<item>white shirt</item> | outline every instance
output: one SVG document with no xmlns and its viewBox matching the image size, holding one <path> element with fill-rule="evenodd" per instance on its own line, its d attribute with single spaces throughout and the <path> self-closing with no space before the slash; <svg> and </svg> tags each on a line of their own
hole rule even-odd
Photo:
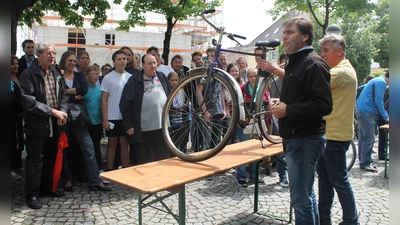
<svg viewBox="0 0 400 225">
<path fill-rule="evenodd" d="M 125 85 L 128 80 L 131 76 L 131 74 L 127 72 L 121 73 L 119 73 L 113 70 L 105 76 L 102 82 L 101 86 L 101 90 L 105 92 L 109 93 L 108 106 L 108 120 L 122 120 L 122 115 L 119 108 L 119 104 L 122 92 Z"/>
<path fill-rule="evenodd" d="M 165 65 L 162 65 L 161 63 L 161 65 L 157 67 L 157 71 L 164 73 L 165 77 L 166 75 L 167 77 L 170 72 L 174 72 L 173 68 L 169 66 Z"/>
</svg>

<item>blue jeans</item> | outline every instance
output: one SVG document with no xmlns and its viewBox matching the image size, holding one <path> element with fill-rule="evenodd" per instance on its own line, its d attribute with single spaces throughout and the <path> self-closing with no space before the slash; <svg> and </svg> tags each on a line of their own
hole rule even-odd
<svg viewBox="0 0 400 225">
<path fill-rule="evenodd" d="M 296 225 L 315 225 L 319 224 L 319 216 L 318 207 L 313 187 L 315 176 L 315 167 L 318 160 L 320 158 L 324 151 L 326 143 L 326 139 L 325 134 L 319 134 L 315 135 L 293 139 L 283 139 L 283 146 L 288 169 L 291 205 L 294 208 L 295 214 Z"/>
<path fill-rule="evenodd" d="M 223 114 L 215 114 L 217 115 L 213 115 L 211 121 L 212 125 L 211 134 L 211 142 L 209 147 L 212 148 L 214 148 L 218 143 L 219 145 L 221 135 L 223 131 L 223 127 L 222 126 L 224 121 L 220 119 L 223 117 Z"/>
<path fill-rule="evenodd" d="M 276 162 L 276 166 L 275 166 L 277 171 L 279 175 L 280 181 L 282 181 L 285 177 L 286 179 L 286 170 L 284 166 L 280 163 L 278 162 Z M 272 133 L 274 135 L 279 135 L 279 130 L 277 124 L 274 123 Z M 275 156 L 278 160 L 279 159 L 284 162 L 286 162 L 286 161 L 284 157 L 284 153 L 280 153 L 282 154 L 278 154 Z"/>
<path fill-rule="evenodd" d="M 243 133 L 243 129 L 239 127 L 236 127 L 235 133 L 233 139 L 232 138 L 232 143 L 236 143 L 244 141 L 250 140 L 250 136 L 246 134 Z M 236 176 L 237 180 L 246 180 L 247 176 L 246 169 L 246 165 L 242 165 L 242 166 L 237 167 Z M 256 166 L 256 162 L 248 164 L 250 165 L 250 179 L 254 181 L 255 179 Z"/>
<path fill-rule="evenodd" d="M 276 166 L 275 166 L 280 179 L 280 181 L 284 178 L 286 178 L 286 171 L 285 167 L 281 164 L 282 163 L 276 162 Z M 282 154 L 278 154 L 275 156 L 278 160 L 279 159 L 284 162 L 286 162 L 286 161 L 284 157 L 284 153 L 280 153 Z"/>
<path fill-rule="evenodd" d="M 88 182 L 89 186 L 94 186 L 99 184 L 102 183 L 102 179 L 99 178 L 99 167 L 98 167 L 96 158 L 95 153 L 95 149 L 89 133 L 88 129 L 77 126 L 72 125 L 68 125 L 70 129 L 71 133 L 76 139 L 79 145 L 83 155 L 85 161 L 86 171 L 88 179 Z"/>
<path fill-rule="evenodd" d="M 319 213 L 321 218 L 329 218 L 331 215 L 331 210 L 334 199 L 334 190 L 336 191 L 342 208 L 343 216 L 343 225 L 354 225 L 358 224 L 358 215 L 354 196 L 351 185 L 348 179 L 348 174 L 346 162 L 346 152 L 350 146 L 350 141 L 338 141 L 328 140 L 326 146 L 323 156 L 319 160 L 317 164 L 319 195 L 319 200 L 318 204 L 319 208 Z"/>
<path fill-rule="evenodd" d="M 244 165 L 237 167 L 236 174 L 237 181 L 238 180 L 246 180 L 247 176 L 246 169 L 246 165 Z M 258 162 L 254 162 L 249 164 L 250 165 L 250 169 L 249 174 L 250 180 L 254 181 L 255 179 L 256 167 L 256 163 Z"/>
<path fill-rule="evenodd" d="M 373 147 L 375 140 L 375 133 L 378 122 L 381 116 L 377 114 L 372 114 L 362 113 L 356 110 L 356 116 L 358 120 L 358 148 L 359 162 L 360 168 L 362 168 L 370 166 L 372 157 L 371 156 Z"/>
</svg>

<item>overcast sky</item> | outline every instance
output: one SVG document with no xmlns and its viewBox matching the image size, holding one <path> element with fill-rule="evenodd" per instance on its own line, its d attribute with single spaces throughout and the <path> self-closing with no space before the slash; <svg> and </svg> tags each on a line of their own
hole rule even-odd
<svg viewBox="0 0 400 225">
<path fill-rule="evenodd" d="M 224 5 L 218 9 L 222 9 L 223 19 L 223 25 L 228 33 L 233 33 L 247 37 L 247 39 L 239 42 L 243 45 L 247 44 L 251 42 L 270 26 L 273 24 L 272 17 L 266 14 L 266 10 L 272 8 L 274 0 L 225 0 Z M 233 46 L 236 44 L 225 42 L 224 47 L 231 47 L 226 45 L 230 44 Z"/>
</svg>

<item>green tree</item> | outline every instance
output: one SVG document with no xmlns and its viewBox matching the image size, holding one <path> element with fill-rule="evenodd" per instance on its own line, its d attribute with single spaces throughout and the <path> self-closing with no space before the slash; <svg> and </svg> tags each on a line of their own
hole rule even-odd
<svg viewBox="0 0 400 225">
<path fill-rule="evenodd" d="M 11 5 L 11 52 L 15 54 L 17 45 L 16 40 L 16 35 L 17 25 L 21 25 L 25 24 L 30 27 L 35 22 L 42 24 L 41 16 L 44 16 L 46 11 L 53 11 L 58 12 L 61 17 L 65 20 L 66 25 L 73 25 L 77 27 L 83 27 L 84 17 L 89 15 L 94 16 L 90 24 L 94 27 L 98 27 L 104 24 L 107 18 L 106 11 L 110 6 L 107 0 L 79 0 L 74 2 L 66 0 L 12 0 Z M 116 4 L 120 4 L 122 0 L 112 0 Z"/>
<path fill-rule="evenodd" d="M 379 51 L 377 55 L 374 59 L 375 61 L 379 63 L 381 68 L 389 68 L 389 0 L 379 0 L 377 6 L 376 12 L 376 16 L 377 16 L 374 24 L 375 26 L 375 32 L 380 36 L 380 40 L 376 43 L 376 45 Z"/>
<path fill-rule="evenodd" d="M 370 67 L 372 58 L 376 55 L 377 51 L 375 46 L 378 40 L 376 35 L 371 28 L 371 23 L 373 16 L 373 11 L 377 6 L 367 0 L 354 0 L 350 1 L 324 0 L 276 0 L 273 9 L 266 11 L 276 19 L 279 15 L 284 14 L 290 10 L 295 10 L 309 13 L 314 24 L 314 39 L 313 46 L 316 52 L 320 54 L 320 50 L 318 42 L 325 34 L 326 27 L 331 24 L 338 24 L 342 29 L 342 35 L 346 38 L 347 46 L 347 54 L 346 58 L 348 58 L 356 70 L 359 81 L 370 73 Z"/>
<path fill-rule="evenodd" d="M 349 1 L 329 0 L 275 0 L 273 9 L 267 10 L 268 14 L 272 15 L 274 20 L 279 16 L 291 10 L 295 10 L 305 12 L 310 14 L 312 18 L 316 25 L 316 28 L 320 28 L 321 33 L 325 34 L 325 29 L 330 23 L 330 17 L 338 15 L 361 14 L 371 12 L 374 6 L 375 5 L 366 0 L 353 0 Z"/>
<path fill-rule="evenodd" d="M 177 21 L 186 19 L 190 16 L 197 16 L 201 14 L 201 12 L 207 9 L 212 9 L 222 4 L 223 0 L 154 0 L 150 1 L 142 0 L 138 0 L 136 1 L 132 0 L 128 1 L 124 8 L 126 12 L 129 12 L 128 18 L 119 22 L 120 27 L 118 29 L 128 31 L 130 27 L 134 27 L 136 23 L 137 24 L 144 25 L 145 23 L 144 12 L 153 12 L 165 15 L 167 22 L 167 28 L 165 32 L 165 36 L 163 45 L 163 52 L 162 57 L 167 64 L 168 60 L 168 56 L 170 51 L 170 42 L 172 35 L 172 31 Z"/>
<path fill-rule="evenodd" d="M 72 2 L 67 0 L 17 0 L 12 2 L 12 44 L 11 49 L 12 53 L 16 53 L 16 30 L 18 21 L 20 25 L 25 24 L 31 27 L 34 22 L 41 24 L 41 17 L 44 16 L 46 11 L 53 11 L 58 12 L 61 17 L 65 20 L 66 25 L 72 25 L 82 28 L 85 16 L 93 16 L 91 26 L 95 27 L 99 27 L 104 24 L 107 18 L 106 11 L 110 6 L 107 0 L 80 0 Z M 138 26 L 146 26 L 146 20 L 144 16 L 145 12 L 153 12 L 165 15 L 167 22 L 167 28 L 165 33 L 163 57 L 164 61 L 168 63 L 168 55 L 170 51 L 170 42 L 173 29 L 177 21 L 186 19 L 190 16 L 195 16 L 200 15 L 203 10 L 207 9 L 211 9 L 222 4 L 223 0 L 154 0 L 150 1 L 142 0 L 130 0 L 125 4 L 124 9 L 128 14 L 127 18 L 120 21 L 118 29 L 128 31 L 132 27 Z M 113 4 L 121 4 L 121 0 L 113 0 Z"/>
<path fill-rule="evenodd" d="M 367 75 L 371 73 L 371 63 L 372 59 L 376 57 L 379 50 L 377 48 L 376 43 L 379 42 L 379 36 L 375 33 L 373 28 L 374 22 L 371 18 L 373 14 L 372 13 L 368 15 L 348 16 L 341 20 L 342 35 L 346 38 L 346 57 L 351 63 L 355 69 L 357 73 L 357 77 L 360 84 Z"/>
</svg>

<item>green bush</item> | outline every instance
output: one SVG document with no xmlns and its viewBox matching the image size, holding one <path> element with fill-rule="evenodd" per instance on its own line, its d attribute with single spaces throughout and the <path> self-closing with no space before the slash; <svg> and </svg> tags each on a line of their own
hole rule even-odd
<svg viewBox="0 0 400 225">
<path fill-rule="evenodd" d="M 383 70 L 381 71 L 373 71 L 372 74 L 376 77 L 380 76 L 385 74 L 385 71 Z"/>
</svg>

